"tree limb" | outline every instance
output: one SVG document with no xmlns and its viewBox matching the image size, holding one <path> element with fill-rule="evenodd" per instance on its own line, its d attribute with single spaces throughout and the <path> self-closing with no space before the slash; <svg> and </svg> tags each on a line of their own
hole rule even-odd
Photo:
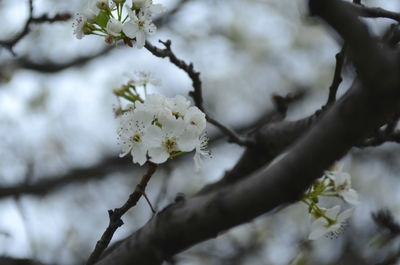
<svg viewBox="0 0 400 265">
<path fill-rule="evenodd" d="M 0 187 L 0 199 L 10 197 L 8 196 L 32 195 L 44 196 L 48 193 L 56 191 L 60 188 L 72 183 L 87 181 L 93 179 L 100 179 L 115 171 L 127 170 L 132 168 L 131 160 L 127 158 L 122 159 L 116 156 L 112 156 L 103 160 L 94 166 L 87 168 L 73 169 L 64 175 L 60 176 L 59 175 L 47 177 L 34 183 L 25 183 L 7 187 Z"/>
<path fill-rule="evenodd" d="M 399 106 L 400 90 L 400 81 L 397 75 L 399 66 L 386 51 L 382 51 L 368 33 L 367 29 L 345 3 L 337 0 L 310 0 L 310 8 L 312 13 L 320 16 L 334 27 L 347 41 L 356 67 L 360 74 L 362 82 L 359 82 L 329 109 L 321 115 L 320 120 L 292 147 L 284 158 L 270 167 L 265 167 L 238 183 L 170 205 L 152 219 L 143 227 L 128 238 L 100 261 L 97 265 L 113 264 L 120 265 L 136 263 L 145 265 L 152 264 L 160 264 L 165 259 L 199 242 L 215 237 L 220 233 L 232 227 L 251 220 L 256 217 L 271 210 L 280 205 L 296 201 L 307 187 L 317 178 L 335 161 L 339 159 L 360 139 L 386 122 L 389 117 L 395 113 Z M 381 82 L 381 74 L 390 81 Z M 383 68 L 388 71 L 384 73 L 377 70 Z M 364 45 L 361 49 L 359 43 Z"/>
</svg>

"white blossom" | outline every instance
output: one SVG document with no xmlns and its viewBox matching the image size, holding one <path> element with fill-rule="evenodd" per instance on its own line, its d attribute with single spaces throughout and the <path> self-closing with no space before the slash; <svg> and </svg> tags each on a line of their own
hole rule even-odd
<svg viewBox="0 0 400 265">
<path fill-rule="evenodd" d="M 338 215 L 341 207 L 338 205 L 328 209 L 322 209 L 325 211 L 325 215 L 317 219 L 312 223 L 311 228 L 312 231 L 309 235 L 309 240 L 314 240 L 324 235 L 329 234 L 332 236 L 335 236 L 341 233 L 345 224 L 346 220 L 352 216 L 354 209 L 352 208 L 344 211 Z"/>
<path fill-rule="evenodd" d="M 334 183 L 335 190 L 338 194 L 340 198 L 349 203 L 355 205 L 359 204 L 357 192 L 353 189 L 351 187 L 351 176 L 347 172 L 343 172 L 341 166 L 339 169 L 335 171 L 331 171 L 327 172 L 328 177 L 332 179 Z"/>
<path fill-rule="evenodd" d="M 126 36 L 132 39 L 135 38 L 136 40 L 136 44 L 139 49 L 144 47 L 146 39 L 146 35 L 153 35 L 156 31 L 156 26 L 152 23 L 151 18 L 144 10 L 140 10 L 138 16 L 137 16 L 135 12 L 129 8 L 127 8 L 130 20 L 124 23 L 122 30 Z"/>
<path fill-rule="evenodd" d="M 106 29 L 107 33 L 115 37 L 119 36 L 121 32 L 123 26 L 121 22 L 118 20 L 114 18 L 110 18 L 108 22 L 107 21 Z"/>
<path fill-rule="evenodd" d="M 191 106 L 186 112 L 184 118 L 186 129 L 187 132 L 193 134 L 198 135 L 204 130 L 206 126 L 206 122 L 205 115 L 200 109 L 195 106 Z"/>
<path fill-rule="evenodd" d="M 150 73 L 146 72 L 137 72 L 134 76 L 132 75 L 128 76 L 130 77 L 129 84 L 137 86 L 144 86 L 148 84 L 150 84 L 154 86 L 158 86 L 161 84 L 161 80 L 152 76 Z"/>
<path fill-rule="evenodd" d="M 203 160 L 202 157 L 206 157 L 207 158 L 211 157 L 211 153 L 207 148 L 208 141 L 208 137 L 206 135 L 202 135 L 199 139 L 198 143 L 196 146 L 196 151 L 194 156 L 194 160 L 196 169 L 196 171 L 199 171 L 201 167 L 202 169 L 203 164 Z"/>
<path fill-rule="evenodd" d="M 177 152 L 182 151 L 178 145 L 178 140 L 184 129 L 184 123 L 182 119 L 176 119 L 174 116 L 170 115 L 166 112 L 158 117 L 158 121 L 161 126 L 155 125 L 150 126 L 146 134 L 144 140 L 148 143 L 149 147 L 149 151 L 150 161 L 157 163 L 162 163 L 166 161 L 173 152 Z"/>
<path fill-rule="evenodd" d="M 180 95 L 178 95 L 173 98 L 167 98 L 165 103 L 167 108 L 169 108 L 172 112 L 172 114 L 180 117 L 184 117 L 185 113 L 186 115 L 187 110 L 190 105 L 190 101 L 189 101 L 184 97 Z"/>
<path fill-rule="evenodd" d="M 85 9 L 82 12 L 83 16 L 91 23 L 94 23 L 98 14 L 99 14 L 100 10 L 98 7 L 98 0 L 89 0 L 88 2 L 87 0 L 87 5 Z"/>
<path fill-rule="evenodd" d="M 85 34 L 83 30 L 84 25 L 86 21 L 86 20 L 83 16 L 78 13 L 77 13 L 74 18 L 73 27 L 73 33 L 76 37 L 77 39 L 81 39 L 83 38 Z"/>
<path fill-rule="evenodd" d="M 117 131 L 119 138 L 119 142 L 121 146 L 122 150 L 120 157 L 126 156 L 130 151 L 132 156 L 134 163 L 138 163 L 142 165 L 146 162 L 147 148 L 146 142 L 143 139 L 146 132 L 147 128 L 151 123 L 153 121 L 153 117 L 151 113 L 145 111 L 131 110 L 122 115 L 119 121 L 120 125 Z"/>
<path fill-rule="evenodd" d="M 206 126 L 205 115 L 196 107 L 190 107 L 190 102 L 182 96 L 177 96 L 173 98 L 166 98 L 165 96 L 157 94 L 149 94 L 143 102 L 138 100 L 124 113 L 120 119 L 120 125 L 118 130 L 119 140 L 122 150 L 121 156 L 126 156 L 130 151 L 133 157 L 133 162 L 142 165 L 148 160 L 158 164 L 163 163 L 170 158 L 185 152 L 196 151 L 194 158 L 196 169 L 197 170 L 202 166 L 202 157 L 209 157 L 211 153 L 206 150 L 208 138 L 201 135 Z"/>
<path fill-rule="evenodd" d="M 148 13 L 149 13 L 150 17 L 153 14 L 159 14 L 165 11 L 165 7 L 163 5 L 159 4 L 153 4 L 153 1 L 151 0 L 133 0 L 133 5 L 135 8 L 136 9 L 141 9 Z"/>
</svg>

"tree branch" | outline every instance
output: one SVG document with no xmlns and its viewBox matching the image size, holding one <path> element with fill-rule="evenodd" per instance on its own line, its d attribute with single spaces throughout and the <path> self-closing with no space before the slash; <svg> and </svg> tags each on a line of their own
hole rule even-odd
<svg viewBox="0 0 400 265">
<path fill-rule="evenodd" d="M 33 195 L 43 196 L 50 192 L 54 192 L 58 189 L 72 183 L 87 181 L 93 179 L 100 179 L 115 171 L 127 170 L 132 168 L 131 160 L 127 158 L 122 159 L 118 157 L 112 156 L 101 161 L 94 166 L 87 168 L 74 169 L 61 176 L 57 175 L 48 177 L 44 179 L 40 180 L 35 183 L 25 183 L 9 187 L 0 187 L 0 199 L 9 197 L 10 196 Z"/>
<path fill-rule="evenodd" d="M 97 242 L 94 250 L 91 254 L 86 264 L 87 265 L 91 265 L 95 263 L 109 244 L 115 232 L 119 227 L 123 225 L 121 218 L 126 212 L 137 204 L 142 195 L 145 195 L 145 191 L 147 184 L 151 177 L 154 173 L 158 165 L 147 161 L 148 165 L 148 170 L 146 174 L 142 178 L 140 182 L 132 193 L 122 207 L 111 210 L 108 211 L 109 217 L 109 224 L 102 236 L 100 240 Z"/>
<path fill-rule="evenodd" d="M 171 48 L 171 42 L 172 41 L 168 40 L 164 42 L 160 40 L 158 41 L 166 47 L 163 49 L 157 48 L 147 41 L 145 45 L 146 49 L 150 51 L 154 55 L 161 58 L 169 58 L 170 62 L 177 66 L 179 68 L 186 72 L 191 79 L 194 90 L 188 94 L 193 98 L 196 106 L 206 114 L 206 117 L 209 122 L 219 128 L 222 132 L 228 136 L 230 141 L 239 145 L 244 146 L 249 146 L 255 143 L 251 140 L 239 135 L 234 131 L 219 122 L 210 116 L 204 108 L 203 106 L 202 89 L 202 84 L 200 78 L 200 72 L 195 71 L 192 63 L 188 64 L 184 61 L 176 57 Z"/>
<path fill-rule="evenodd" d="M 357 70 L 361 73 L 361 82 L 359 82 L 329 109 L 321 115 L 319 121 L 291 148 L 286 156 L 274 165 L 261 169 L 238 183 L 170 205 L 151 220 L 142 228 L 133 234 L 100 261 L 97 265 L 114 264 L 121 265 L 134 263 L 141 264 L 160 264 L 165 259 L 197 243 L 216 236 L 221 232 L 239 224 L 246 222 L 280 205 L 296 201 L 307 187 L 317 178 L 335 161 L 339 159 L 359 140 L 386 122 L 389 117 L 395 113 L 399 106 L 400 90 L 400 81 L 397 75 L 399 67 L 386 52 L 382 52 L 370 36 L 365 26 L 358 20 L 345 3 L 335 0 L 310 0 L 311 11 L 331 23 L 336 30 L 343 35 L 352 53 Z M 380 67 L 395 68 L 383 75 L 391 82 L 383 82 L 378 86 L 373 86 L 380 82 L 381 72 L 376 69 Z M 360 49 L 360 42 L 367 46 Z"/>
<path fill-rule="evenodd" d="M 47 22 L 51 23 L 59 21 L 63 21 L 67 20 L 71 18 L 71 15 L 67 13 L 59 14 L 58 14 L 51 18 L 46 14 L 41 16 L 41 17 L 34 18 L 32 17 L 33 13 L 33 0 L 29 0 L 29 14 L 28 19 L 25 24 L 24 27 L 21 32 L 11 39 L 2 41 L 0 41 L 0 46 L 2 46 L 9 50 L 15 57 L 16 55 L 13 50 L 13 46 L 29 33 L 30 29 L 30 25 L 33 23 L 42 23 Z"/>
<path fill-rule="evenodd" d="M 355 12 L 357 12 L 360 17 L 375 18 L 387 18 L 395 20 L 399 22 L 400 22 L 400 13 L 398 13 L 375 7 L 369 7 L 357 4 L 353 4 L 352 7 L 353 8 Z"/>
<path fill-rule="evenodd" d="M 342 80 L 341 73 L 344 62 L 346 49 L 346 45 L 344 44 L 340 52 L 336 54 L 335 59 L 336 59 L 336 63 L 333 80 L 331 85 L 329 89 L 329 94 L 327 102 L 325 106 L 325 107 L 329 106 L 335 102 L 336 98 L 337 91 Z"/>
</svg>

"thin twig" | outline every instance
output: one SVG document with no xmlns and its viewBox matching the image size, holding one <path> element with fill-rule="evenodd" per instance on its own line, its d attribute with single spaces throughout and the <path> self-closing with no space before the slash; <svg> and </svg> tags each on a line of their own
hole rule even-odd
<svg viewBox="0 0 400 265">
<path fill-rule="evenodd" d="M 210 116 L 210 114 L 206 112 L 206 117 L 209 122 L 214 125 L 225 134 L 228 136 L 228 141 L 243 146 L 250 146 L 255 144 L 255 143 L 251 138 L 247 138 L 242 136 L 238 134 L 234 131 Z"/>
<path fill-rule="evenodd" d="M 179 68 L 186 72 L 192 80 L 192 85 L 194 89 L 189 94 L 193 99 L 197 107 L 201 110 L 206 113 L 207 120 L 218 128 L 229 137 L 229 141 L 236 143 L 242 146 L 249 146 L 253 144 L 252 140 L 239 135 L 231 129 L 219 122 L 215 119 L 210 116 L 205 110 L 203 106 L 202 89 L 202 84 L 200 78 L 200 72 L 195 71 L 192 63 L 188 64 L 184 61 L 176 57 L 171 48 L 171 40 L 164 41 L 158 40 L 166 47 L 163 49 L 157 48 L 147 41 L 146 40 L 145 48 L 151 52 L 154 55 L 161 58 L 169 58 L 170 61 Z"/>
<path fill-rule="evenodd" d="M 21 32 L 11 39 L 3 41 L 0 41 L 0 46 L 2 46 L 9 50 L 14 56 L 16 56 L 15 52 L 13 50 L 13 46 L 29 33 L 30 29 L 30 25 L 33 23 L 41 23 L 48 22 L 52 23 L 58 21 L 63 21 L 67 20 L 71 18 L 71 15 L 66 13 L 60 14 L 55 15 L 53 18 L 48 17 L 48 15 L 41 15 L 43 16 L 37 18 L 33 18 L 33 0 L 29 0 L 29 16 L 26 22 L 22 31 Z"/>
<path fill-rule="evenodd" d="M 136 187 L 134 191 L 122 207 L 111 210 L 108 211 L 109 217 L 109 224 L 102 236 L 100 240 L 97 242 L 94 250 L 87 261 L 86 265 L 91 265 L 96 263 L 103 252 L 107 247 L 112 239 L 113 235 L 118 228 L 124 224 L 121 218 L 127 211 L 136 205 L 140 198 L 144 193 L 148 182 L 158 166 L 154 163 L 148 162 L 148 170 L 142 178 L 140 182 Z"/>
<path fill-rule="evenodd" d="M 355 3 L 352 7 L 357 12 L 358 16 L 362 17 L 371 18 L 387 18 L 395 20 L 399 22 L 400 22 L 400 13 L 390 11 L 382 8 L 374 7 L 369 7 L 359 4 L 361 3 L 356 2 Z"/>
<path fill-rule="evenodd" d="M 184 61 L 176 57 L 171 48 L 171 42 L 172 41 L 168 40 L 164 42 L 160 40 L 158 41 L 165 46 L 165 49 L 161 49 L 153 46 L 150 42 L 146 41 L 145 48 L 151 52 L 154 55 L 161 58 L 166 58 L 167 56 L 172 63 L 187 73 L 191 79 L 194 90 L 190 92 L 190 95 L 193 99 L 196 105 L 200 110 L 204 111 L 203 106 L 202 91 L 202 87 L 201 89 L 202 84 L 200 78 L 200 72 L 195 71 L 192 63 L 188 64 Z"/>
</svg>

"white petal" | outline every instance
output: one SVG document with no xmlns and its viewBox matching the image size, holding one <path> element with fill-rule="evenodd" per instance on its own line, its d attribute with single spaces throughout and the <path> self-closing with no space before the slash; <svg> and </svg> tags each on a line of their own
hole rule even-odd
<svg viewBox="0 0 400 265">
<path fill-rule="evenodd" d="M 144 32 L 139 30 L 136 35 L 136 44 L 139 49 L 143 48 L 145 44 L 145 34 Z"/>
<path fill-rule="evenodd" d="M 137 24 L 133 21 L 132 20 L 123 24 L 122 30 L 126 36 L 128 36 L 130 38 L 135 38 L 139 30 L 139 28 Z"/>
<path fill-rule="evenodd" d="M 340 211 L 341 207 L 338 205 L 337 205 L 333 207 L 328 209 L 327 210 L 325 214 L 326 216 L 327 217 L 334 220 L 336 219 L 338 214 Z"/>
<path fill-rule="evenodd" d="M 134 163 L 138 163 L 142 166 L 146 161 L 147 159 L 146 154 L 147 156 L 147 150 L 144 144 L 135 144 L 137 145 L 133 146 L 131 153 L 133 160 Z"/>
<path fill-rule="evenodd" d="M 353 189 L 349 189 L 349 190 L 342 192 L 341 194 L 344 200 L 349 203 L 355 205 L 359 204 L 358 196 L 357 192 Z"/>
<path fill-rule="evenodd" d="M 138 20 L 138 19 L 134 11 L 127 5 L 124 7 L 126 7 L 128 14 L 128 15 L 130 19 L 135 21 Z"/>
<path fill-rule="evenodd" d="M 206 125 L 206 123 L 205 114 L 195 106 L 193 106 L 189 108 L 185 114 L 184 121 L 185 119 L 186 129 L 190 131 L 191 131 L 195 134 L 199 134 L 205 129 Z"/>
<path fill-rule="evenodd" d="M 322 236 L 327 233 L 328 233 L 328 230 L 326 226 L 327 224 L 326 220 L 324 218 L 320 217 L 312 223 L 312 230 L 310 234 L 309 235 L 309 240 L 314 240 Z"/>
<path fill-rule="evenodd" d="M 151 13 L 158 14 L 164 12 L 165 12 L 166 8 L 163 5 L 159 4 L 154 4 L 150 6 L 149 9 Z"/>
<path fill-rule="evenodd" d="M 190 101 L 189 101 L 184 97 L 180 95 L 178 95 L 173 98 L 168 98 L 166 101 L 166 106 L 173 112 L 177 112 L 181 114 L 181 115 L 185 115 L 185 114 L 187 110 L 190 105 Z"/>
<path fill-rule="evenodd" d="M 348 209 L 344 211 L 340 214 L 339 213 L 338 220 L 337 218 L 338 223 L 342 223 L 352 216 L 354 211 L 354 208 L 349 208 L 351 209 Z"/>
<path fill-rule="evenodd" d="M 143 136 L 143 143 L 149 147 L 161 147 L 164 136 L 162 129 L 155 125 L 150 125 L 146 131 Z"/>
<path fill-rule="evenodd" d="M 159 122 L 161 123 L 163 132 L 170 137 L 177 137 L 181 135 L 184 129 L 185 125 L 184 121 L 180 118 L 175 118 L 170 110 L 164 112 L 159 115 Z"/>
<path fill-rule="evenodd" d="M 147 34 L 152 35 L 156 33 L 157 29 L 157 27 L 152 23 L 151 23 L 145 27 L 146 31 L 146 33 L 149 33 Z"/>
<path fill-rule="evenodd" d="M 203 166 L 203 161 L 200 153 L 196 151 L 193 160 L 194 158 L 195 166 L 195 171 L 198 172 Z"/>
<path fill-rule="evenodd" d="M 166 97 L 162 95 L 158 94 L 149 94 L 146 98 L 146 102 L 144 102 L 148 105 L 160 106 L 164 106 L 164 103 L 166 99 Z"/>
<path fill-rule="evenodd" d="M 121 31 L 123 26 L 121 22 L 114 18 L 110 18 L 108 22 L 107 23 L 106 27 L 107 33 L 113 36 L 119 36 L 119 35 Z"/>
<path fill-rule="evenodd" d="M 123 145 L 121 146 L 122 152 L 119 156 L 119 157 L 123 157 L 127 155 L 131 150 L 132 149 L 132 145 L 124 144 L 126 145 Z"/>
<path fill-rule="evenodd" d="M 180 149 L 180 150 L 185 152 L 189 152 L 196 148 L 196 146 L 200 145 L 198 136 L 196 136 L 186 131 L 177 139 L 178 148 Z"/>
<path fill-rule="evenodd" d="M 150 161 L 151 161 L 158 164 L 163 163 L 170 157 L 169 153 L 164 150 L 164 149 L 160 147 L 158 148 L 150 148 L 148 151 L 148 153 L 150 157 Z"/>
</svg>

